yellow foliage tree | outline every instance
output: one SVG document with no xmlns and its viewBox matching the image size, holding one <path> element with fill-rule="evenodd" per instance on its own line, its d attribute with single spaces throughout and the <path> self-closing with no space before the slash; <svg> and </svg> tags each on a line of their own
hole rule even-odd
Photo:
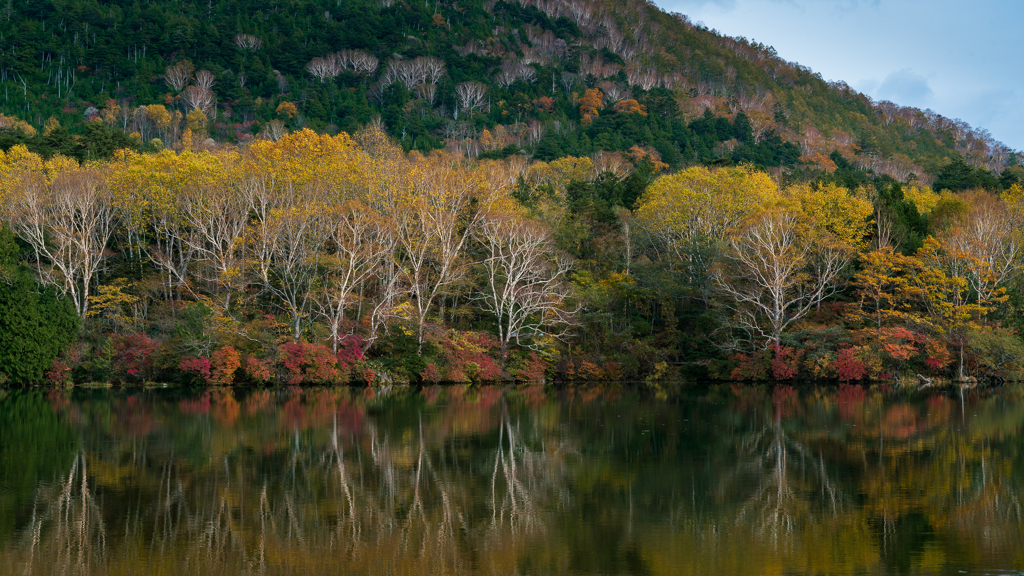
<svg viewBox="0 0 1024 576">
<path fill-rule="evenodd" d="M 920 214 L 926 215 L 932 212 L 939 200 L 940 196 L 928 187 L 923 187 L 911 184 L 907 184 L 903 189 L 905 199 L 913 203 Z"/>
<path fill-rule="evenodd" d="M 603 94 L 599 88 L 592 88 L 585 91 L 584 95 L 578 100 L 581 120 L 584 125 L 588 125 L 599 116 L 599 111 L 603 106 Z"/>
<path fill-rule="evenodd" d="M 629 99 L 625 100 L 621 100 L 615 103 L 614 107 L 615 113 L 636 113 L 646 117 L 647 113 L 646 107 L 634 99 Z"/>
<path fill-rule="evenodd" d="M 201 135 L 206 133 L 208 118 L 199 108 L 195 108 L 186 114 L 186 122 L 187 128 L 197 135 Z"/>
<path fill-rule="evenodd" d="M 549 186 L 560 197 L 564 198 L 567 185 L 573 181 L 586 180 L 593 176 L 594 166 L 591 159 L 584 157 L 575 157 L 567 156 L 548 163 L 538 162 L 532 165 L 527 174 L 527 179 L 535 186 Z"/>
<path fill-rule="evenodd" d="M 658 250 L 667 255 L 674 265 L 680 266 L 682 275 L 707 300 L 711 297 L 710 269 L 728 232 L 738 226 L 749 216 L 766 206 L 779 202 L 780 192 L 776 183 L 767 174 L 742 168 L 721 169 L 713 171 L 704 167 L 693 167 L 675 174 L 660 177 L 651 184 L 640 199 L 634 212 L 635 225 L 653 240 Z"/>
<path fill-rule="evenodd" d="M 60 128 L 60 122 L 56 117 L 52 116 L 48 118 L 44 127 L 44 136 L 48 136 L 56 129 Z"/>
<path fill-rule="evenodd" d="M 293 102 L 285 101 L 278 105 L 276 109 L 276 114 L 279 116 L 285 116 L 289 119 L 293 119 L 298 112 L 297 108 Z"/>
<path fill-rule="evenodd" d="M 167 135 L 171 129 L 171 125 L 173 118 L 171 113 L 163 105 L 153 104 L 145 107 L 147 117 L 152 124 L 154 129 L 161 133 L 166 141 Z"/>
</svg>

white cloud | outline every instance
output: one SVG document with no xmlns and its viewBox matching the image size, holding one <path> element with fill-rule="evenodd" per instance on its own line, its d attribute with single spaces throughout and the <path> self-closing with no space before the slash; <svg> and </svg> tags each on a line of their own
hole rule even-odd
<svg viewBox="0 0 1024 576">
<path fill-rule="evenodd" d="M 882 82 L 875 91 L 874 96 L 880 100 L 889 100 L 895 102 L 913 102 L 919 105 L 926 102 L 932 97 L 933 93 L 926 78 L 909 68 L 905 68 L 888 75 Z"/>
</svg>

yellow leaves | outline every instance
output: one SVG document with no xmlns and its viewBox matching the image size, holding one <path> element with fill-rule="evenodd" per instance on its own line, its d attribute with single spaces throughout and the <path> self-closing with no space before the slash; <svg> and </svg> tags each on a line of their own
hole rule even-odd
<svg viewBox="0 0 1024 576">
<path fill-rule="evenodd" d="M 26 146 L 19 144 L 10 148 L 6 153 L 0 149 L 0 218 L 7 218 L 11 203 L 11 196 L 20 185 L 23 179 L 39 173 L 43 168 L 43 161 L 40 156 L 29 151 Z M 0 114 L 0 120 L 4 119 Z"/>
<path fill-rule="evenodd" d="M 258 175 L 268 181 L 300 191 L 310 187 L 334 191 L 335 195 L 342 194 L 356 186 L 359 181 L 358 173 L 359 154 L 355 142 L 346 134 L 342 133 L 337 136 L 319 135 L 310 130 L 306 129 L 282 137 L 276 141 L 261 140 L 252 144 L 246 152 L 244 160 L 249 174 Z"/>
<path fill-rule="evenodd" d="M 52 116 L 48 118 L 48 119 L 44 127 L 44 136 L 49 136 L 54 131 L 61 127 L 59 120 L 56 117 Z"/>
<path fill-rule="evenodd" d="M 195 133 L 200 134 L 205 133 L 208 121 L 207 116 L 199 108 L 195 108 L 186 114 L 186 122 L 188 129 Z"/>
<path fill-rule="evenodd" d="M 1006 210 L 1011 224 L 1014 230 L 1024 231 L 1024 188 L 1019 183 L 1015 183 L 1008 189 L 1003 191 L 1000 196 L 1005 205 Z"/>
<path fill-rule="evenodd" d="M 599 109 L 603 107 L 603 94 L 599 88 L 592 88 L 587 90 L 578 102 L 580 106 L 579 111 L 583 125 L 588 125 L 599 116 Z"/>
<path fill-rule="evenodd" d="M 830 185 L 814 188 L 806 185 L 794 186 L 782 191 L 767 174 L 742 168 L 722 169 L 715 171 L 702 167 L 694 167 L 674 174 L 658 178 L 648 189 L 640 200 L 635 213 L 638 224 L 664 239 L 722 239 L 749 217 L 767 211 L 781 210 L 794 211 L 800 234 L 808 241 L 827 241 L 849 250 L 856 250 L 863 246 L 869 230 L 872 205 L 863 194 L 853 193 L 841 187 Z"/>
<path fill-rule="evenodd" d="M 144 107 L 147 115 L 149 119 L 159 131 L 164 132 L 170 128 L 172 120 L 173 120 L 172 115 L 163 105 L 150 105 Z"/>
<path fill-rule="evenodd" d="M 920 187 L 912 184 L 908 184 L 903 188 L 904 198 L 914 204 L 920 214 L 927 214 L 931 213 L 938 203 L 940 196 L 928 187 Z"/>
<path fill-rule="evenodd" d="M 614 105 L 614 110 L 618 113 L 637 113 L 645 117 L 647 116 L 647 108 L 634 99 L 628 99 L 626 100 L 621 100 Z"/>
<path fill-rule="evenodd" d="M 853 280 L 860 303 L 860 309 L 866 316 L 870 314 L 877 328 L 891 321 L 919 324 L 924 320 L 915 321 L 911 315 L 914 307 L 924 293 L 915 280 L 921 270 L 921 262 L 916 258 L 896 252 L 890 245 L 879 250 L 861 254 L 861 268 Z"/>
<path fill-rule="evenodd" d="M 39 171 L 42 167 L 43 162 L 41 156 L 29 151 L 27 147 L 21 144 L 14 145 L 5 153 L 0 149 L 0 174 L 8 174 L 13 172 L 26 171 Z"/>
<path fill-rule="evenodd" d="M 76 160 L 58 154 L 54 156 L 49 160 L 44 163 L 43 168 L 47 183 L 53 183 L 56 177 L 62 173 L 72 171 L 80 167 Z"/>
<path fill-rule="evenodd" d="M 794 186 L 786 190 L 786 196 L 794 201 L 799 206 L 806 232 L 815 238 L 821 239 L 830 238 L 853 250 L 861 249 L 866 242 L 871 223 L 870 218 L 873 212 L 873 206 L 861 191 L 853 193 L 844 188 L 831 183 L 815 188 L 806 185 Z"/>
<path fill-rule="evenodd" d="M 108 166 L 108 183 L 112 190 L 115 206 L 128 226 L 139 227 L 146 225 L 155 215 L 173 216 L 186 194 L 199 190 L 227 189 L 230 176 L 239 155 L 233 152 L 193 152 L 187 149 L 179 155 L 168 149 L 155 154 L 139 154 L 128 151 L 118 152 Z"/>
<path fill-rule="evenodd" d="M 102 111 L 102 122 L 109 127 L 111 127 L 117 124 L 119 116 L 122 111 L 122 107 L 118 104 L 116 100 L 109 100 Z"/>
<path fill-rule="evenodd" d="M 90 307 L 86 313 L 87 317 L 102 318 L 111 324 L 116 331 L 121 332 L 134 327 L 138 324 L 138 307 L 141 302 L 141 298 L 125 291 L 134 289 L 135 285 L 123 278 L 119 278 L 98 287 L 98 293 L 89 297 Z"/>
<path fill-rule="evenodd" d="M 539 162 L 530 167 L 527 174 L 527 178 L 534 186 L 549 186 L 560 197 L 564 197 L 566 188 L 570 182 L 591 179 L 594 174 L 594 163 L 587 157 L 573 157 L 569 156 L 558 159 L 549 163 Z"/>
<path fill-rule="evenodd" d="M 641 198 L 635 213 L 638 224 L 660 236 L 695 239 L 699 237 L 710 238 L 722 238 L 728 229 L 735 227 L 747 216 L 779 201 L 780 193 L 776 183 L 766 174 L 742 168 L 722 169 L 715 171 L 702 167 L 693 167 L 678 173 L 660 177 L 653 182 Z"/>
<path fill-rule="evenodd" d="M 293 102 L 286 101 L 277 106 L 275 113 L 281 117 L 286 117 L 291 120 L 298 112 L 297 108 Z"/>
<path fill-rule="evenodd" d="M 937 323 L 949 330 L 959 328 L 976 316 L 982 315 L 991 309 L 988 302 L 980 299 L 976 305 L 968 302 L 970 287 L 967 279 L 954 271 L 947 271 L 943 265 L 944 256 L 942 244 L 930 235 L 916 255 L 923 265 L 915 280 L 922 289 L 927 311 Z"/>
<path fill-rule="evenodd" d="M 9 128 L 20 131 L 25 135 L 31 137 L 37 135 L 37 130 L 32 126 L 19 118 L 6 116 L 0 112 L 0 128 Z"/>
</svg>

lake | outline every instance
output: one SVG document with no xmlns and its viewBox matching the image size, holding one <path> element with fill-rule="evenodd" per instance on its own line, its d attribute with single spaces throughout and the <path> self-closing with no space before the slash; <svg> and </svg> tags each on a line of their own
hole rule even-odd
<svg viewBox="0 0 1024 576">
<path fill-rule="evenodd" d="M 1024 574 L 1024 436 L 1024 394 L 1018 388 L 980 395 L 973 393 L 891 398 L 859 387 L 811 388 L 724 385 L 667 400 L 646 398 L 618 385 L 547 392 L 541 388 L 429 388 L 381 397 L 363 389 L 212 389 L 0 390 L 0 570 L 3 574 L 130 575 L 218 574 L 361 575 L 475 574 L 488 575 L 708 574 Z"/>
</svg>

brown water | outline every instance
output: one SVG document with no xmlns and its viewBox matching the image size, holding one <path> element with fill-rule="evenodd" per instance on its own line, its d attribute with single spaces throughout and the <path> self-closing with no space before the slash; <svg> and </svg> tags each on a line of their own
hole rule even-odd
<svg viewBox="0 0 1024 576">
<path fill-rule="evenodd" d="M 43 392 L 0 390 L 0 574 L 225 574 L 540 574 L 1023 574 L 1024 402 L 1014 390 L 986 397 L 939 396 L 898 402 L 855 388 L 795 391 L 789 388 L 725 387 L 673 402 L 646 400 L 617 390 L 581 389 L 553 395 L 538 389 L 427 390 L 379 399 L 361 390 L 168 390 Z"/>
</svg>

